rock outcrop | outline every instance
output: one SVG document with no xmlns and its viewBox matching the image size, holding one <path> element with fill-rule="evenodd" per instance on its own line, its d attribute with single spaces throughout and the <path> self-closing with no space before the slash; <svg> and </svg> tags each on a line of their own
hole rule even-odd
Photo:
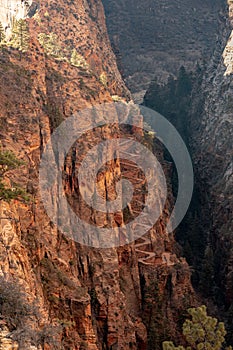
<svg viewBox="0 0 233 350">
<path fill-rule="evenodd" d="M 181 65 L 191 69 L 195 68 L 193 63 L 206 58 L 210 57 L 218 27 L 219 12 L 223 4 L 221 0 L 214 1 L 210 0 L 201 1 L 199 0 L 194 2 L 190 0 L 172 2 L 168 0 L 164 1 L 147 0 L 142 2 L 129 0 L 125 1 L 111 0 L 104 0 L 108 28 L 112 44 L 119 59 L 119 65 L 126 79 L 126 82 L 132 92 L 139 92 L 148 88 L 151 80 L 157 77 L 159 81 L 166 81 L 169 75 L 176 75 Z M 142 92 L 139 97 L 143 98 Z"/>
<path fill-rule="evenodd" d="M 232 1 L 228 1 L 228 7 L 226 2 L 219 28 L 219 32 L 216 43 L 213 42 L 214 52 L 209 62 L 198 67 L 194 74 L 183 71 L 176 80 L 169 80 L 168 84 L 160 85 L 156 82 L 152 82 L 144 100 L 147 106 L 156 109 L 171 121 L 183 135 L 188 145 L 192 155 L 195 174 L 195 188 L 192 205 L 186 217 L 176 232 L 176 237 L 183 246 L 183 250 L 189 262 L 194 268 L 193 280 L 195 287 L 199 289 L 209 305 L 212 313 L 216 312 L 217 304 L 220 317 L 224 319 L 227 325 L 229 343 L 233 342 L 232 326 L 233 295 L 232 290 L 233 281 L 232 258 L 232 232 L 233 202 L 232 198 L 233 186 L 232 142 L 233 128 L 233 101 L 232 96 L 233 52 L 232 45 L 233 5 Z"/>
<path fill-rule="evenodd" d="M 124 350 L 131 349 L 149 349 L 148 332 L 153 334 L 156 329 L 155 343 L 159 347 L 162 340 L 169 334 L 174 336 L 180 333 L 175 321 L 178 313 L 194 303 L 194 297 L 191 285 L 189 268 L 184 260 L 177 258 L 174 238 L 165 231 L 167 213 L 157 224 L 156 228 L 150 234 L 151 246 L 143 247 L 150 251 L 155 251 L 161 260 L 145 265 L 134 244 L 115 249 L 94 249 L 74 242 L 61 233 L 46 214 L 40 196 L 38 186 L 38 172 L 42 153 L 52 133 L 62 121 L 76 112 L 97 104 L 111 101 L 117 96 L 125 101 L 130 100 L 130 95 L 119 73 L 107 34 L 103 9 L 101 2 L 93 0 L 79 0 L 75 2 L 66 0 L 57 2 L 41 0 L 40 7 L 34 16 L 25 20 L 29 28 L 30 42 L 27 52 L 19 52 L 16 48 L 4 47 L 0 54 L 0 137 L 2 149 L 11 150 L 26 163 L 19 168 L 7 174 L 9 184 L 16 182 L 30 194 L 30 203 L 15 200 L 9 203 L 0 201 L 0 275 L 7 280 L 17 283 L 24 291 L 30 304 L 36 305 L 37 312 L 27 317 L 33 332 L 21 333 L 21 340 L 28 341 L 25 350 L 34 346 L 45 349 L 63 348 L 68 350 L 83 349 L 95 350 L 100 349 Z M 77 159 L 68 158 L 64 175 L 67 194 L 76 209 L 83 209 L 82 202 L 77 200 L 75 189 L 77 184 L 72 168 L 76 166 L 79 160 L 77 151 Z M 104 171 L 100 189 L 104 196 L 112 198 L 115 192 L 109 184 L 109 180 L 116 174 L 120 175 L 119 170 L 120 161 L 117 157 Z M 119 127 L 111 128 L 104 126 L 96 133 L 107 139 L 120 132 Z M 167 333 L 158 326 L 163 318 L 165 311 L 172 325 L 171 331 Z M 0 344 L 9 344 L 9 350 L 13 350 L 15 345 L 7 340 L 5 327 L 0 334 Z M 86 136 L 84 147 L 93 146 L 95 133 Z M 126 219 L 121 212 L 114 220 L 119 226 Z M 12 323 L 10 331 L 16 336 L 17 327 Z M 148 297 L 154 306 L 148 315 L 149 306 Z M 160 312 L 157 316 L 157 300 L 160 300 Z M 86 209 L 85 214 L 88 218 L 91 213 Z M 133 169 L 129 167 L 128 172 L 133 174 Z M 153 277 L 157 282 L 153 286 Z M 152 319 L 154 328 L 150 328 Z M 172 200 L 167 206 L 172 205 Z"/>
<path fill-rule="evenodd" d="M 196 95 L 193 102 L 193 111 L 191 120 L 192 146 L 194 153 L 195 165 L 199 188 L 202 193 L 202 222 L 206 231 L 208 245 L 213 254 L 212 268 L 215 270 L 214 282 L 212 294 L 219 305 L 229 311 L 232 309 L 233 301 L 232 284 L 233 286 L 232 253 L 232 248 L 233 242 L 232 238 L 233 226 L 232 218 L 233 212 L 233 174 L 232 151 L 233 120 L 232 85 L 232 65 L 233 61 L 232 54 L 232 2 L 228 0 L 229 12 L 222 24 L 215 53 L 207 69 L 206 75 L 202 84 L 202 88 Z M 229 316 L 229 331 L 232 332 L 232 317 Z M 207 212 L 210 216 L 206 217 Z"/>
</svg>

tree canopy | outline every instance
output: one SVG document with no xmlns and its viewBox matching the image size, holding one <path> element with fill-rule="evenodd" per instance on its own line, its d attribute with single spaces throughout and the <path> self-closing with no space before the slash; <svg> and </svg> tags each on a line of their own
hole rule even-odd
<svg viewBox="0 0 233 350">
<path fill-rule="evenodd" d="M 5 39 L 5 32 L 2 24 L 0 21 L 0 45 Z"/>
<path fill-rule="evenodd" d="M 29 44 L 29 30 L 27 22 L 23 19 L 22 19 L 17 20 L 19 21 L 15 20 L 14 25 L 12 30 L 12 34 L 11 45 L 16 48 L 23 52 L 25 52 L 28 50 Z"/>
<path fill-rule="evenodd" d="M 26 194 L 25 190 L 21 189 L 16 183 L 12 187 L 8 187 L 5 183 L 4 179 L 4 175 L 9 171 L 14 169 L 24 164 L 21 160 L 17 159 L 13 152 L 9 151 L 3 151 L 0 147 L 0 200 L 11 201 L 9 200 L 16 199 L 22 199 L 26 201 L 29 199 L 27 194 Z"/>
<path fill-rule="evenodd" d="M 175 346 L 173 342 L 169 341 L 163 342 L 163 350 L 224 350 L 232 350 L 232 347 L 224 347 L 226 332 L 225 327 L 223 322 L 218 322 L 217 319 L 207 315 L 207 307 L 203 305 L 196 308 L 191 308 L 187 311 L 192 318 L 186 320 L 183 325 L 183 334 L 188 344 L 188 347 L 180 346 Z"/>
</svg>

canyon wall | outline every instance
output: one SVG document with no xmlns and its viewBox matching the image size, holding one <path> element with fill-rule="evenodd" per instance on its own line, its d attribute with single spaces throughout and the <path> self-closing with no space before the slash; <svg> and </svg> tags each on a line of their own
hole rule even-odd
<svg viewBox="0 0 233 350">
<path fill-rule="evenodd" d="M 232 336 L 232 318 L 231 314 L 233 305 L 233 297 L 232 288 L 233 282 L 232 257 L 233 207 L 233 179 L 232 146 L 233 124 L 232 83 L 232 16 L 233 4 L 228 0 L 229 10 L 221 26 L 221 32 L 218 38 L 215 52 L 209 64 L 201 87 L 194 95 L 190 123 L 191 141 L 191 145 L 194 155 L 194 164 L 196 171 L 197 185 L 202 194 L 201 208 L 202 212 L 201 218 L 207 239 L 208 248 L 213 257 L 209 263 L 214 272 L 214 276 L 211 276 L 212 284 L 212 296 L 221 309 L 227 313 L 228 325 L 228 329 Z"/>
<path fill-rule="evenodd" d="M 147 89 L 152 79 L 157 78 L 160 83 L 166 81 L 169 75 L 176 75 L 181 65 L 193 69 L 196 62 L 205 58 L 208 60 L 212 52 L 218 28 L 220 10 L 224 5 L 224 1 L 218 0 L 193 1 L 189 0 L 172 2 L 168 0 L 147 0 L 142 2 L 133 0 L 120 1 L 116 0 L 103 0 L 107 19 L 107 24 L 112 44 L 119 60 L 119 64 L 126 79 L 126 83 L 133 93 L 140 92 L 139 96 L 141 102 L 143 91 Z"/>
<path fill-rule="evenodd" d="M 213 42 L 214 52 L 210 60 L 196 68 L 195 73 L 189 71 L 181 70 L 177 79 L 170 79 L 166 85 L 160 85 L 154 81 L 146 93 L 144 100 L 145 105 L 155 109 L 166 116 L 177 128 L 185 139 L 192 155 L 195 174 L 195 189 L 192 204 L 188 214 L 176 232 L 176 237 L 182 245 L 184 253 L 191 265 L 195 267 L 193 275 L 193 281 L 195 285 L 206 299 L 206 303 L 210 303 L 210 311 L 215 313 L 217 304 L 219 315 L 226 321 L 229 337 L 232 343 L 232 312 L 233 306 L 232 281 L 232 231 L 233 203 L 232 199 L 233 185 L 232 150 L 233 120 L 232 113 L 233 109 L 232 98 L 232 64 L 233 60 L 232 51 L 232 16 L 233 6 L 232 2 L 228 1 L 220 23 L 216 43 Z"/>
<path fill-rule="evenodd" d="M 22 52 L 9 46 L 3 46 L 0 53 L 0 137 L 2 150 L 10 150 L 25 163 L 17 169 L 6 174 L 5 181 L 9 187 L 16 183 L 26 190 L 30 197 L 29 201 L 13 200 L 9 202 L 0 200 L 0 274 L 4 289 L 6 303 L 22 316 L 22 322 L 7 318 L 13 311 L 8 309 L 0 317 L 0 346 L 10 350 L 17 349 L 113 349 L 153 349 L 155 344 L 159 348 L 162 340 L 172 337 L 180 338 L 178 319 L 185 309 L 196 302 L 190 282 L 190 270 L 185 260 L 176 256 L 179 252 L 172 234 L 167 234 L 165 227 L 173 201 L 171 187 L 165 212 L 144 243 L 139 245 L 133 244 L 111 249 L 96 249 L 81 245 L 61 233 L 46 214 L 39 194 L 38 173 L 41 156 L 52 133 L 61 122 L 76 112 L 100 103 L 111 102 L 117 97 L 127 102 L 131 98 L 118 70 L 106 30 L 103 7 L 100 1 L 89 0 L 43 1 L 38 3 L 34 14 L 26 19 L 30 40 L 27 52 Z M 104 126 L 85 138 L 82 146 L 76 145 L 77 155 L 75 159 L 68 156 L 64 170 L 65 188 L 75 209 L 80 210 L 87 218 L 97 222 L 101 219 L 106 224 L 106 215 L 99 217 L 88 209 L 84 209 L 80 198 L 76 192 L 77 183 L 73 170 L 79 163 L 79 151 L 93 146 L 98 138 L 108 139 L 121 132 L 118 126 L 111 128 Z M 123 166 L 117 156 L 105 170 L 99 187 L 105 197 L 114 198 L 115 190 L 109 179 L 121 175 Z M 127 217 L 122 212 L 114 219 L 116 224 L 123 224 Z M 132 164 L 128 164 L 128 177 L 136 180 Z M 145 263 L 147 251 L 157 253 L 155 257 Z M 159 147 L 162 161 L 168 174 L 170 167 L 163 159 L 163 152 Z M 48 197 L 57 196 L 55 192 L 48 193 Z M 154 145 L 150 137 L 146 144 Z M 22 309 L 22 303 L 28 307 Z"/>
</svg>

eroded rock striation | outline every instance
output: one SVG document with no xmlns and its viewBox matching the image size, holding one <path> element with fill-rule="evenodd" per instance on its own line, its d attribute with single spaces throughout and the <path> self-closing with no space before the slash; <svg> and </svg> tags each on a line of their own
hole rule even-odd
<svg viewBox="0 0 233 350">
<path fill-rule="evenodd" d="M 112 44 L 119 59 L 119 64 L 126 79 L 127 84 L 132 92 L 137 93 L 148 88 L 151 80 L 157 77 L 159 82 L 165 82 L 169 75 L 176 75 L 181 65 L 189 69 L 194 69 L 194 62 L 201 60 L 204 56 L 207 60 L 212 53 L 213 43 L 218 30 L 219 14 L 220 9 L 224 5 L 222 1 L 213 1 L 209 0 L 201 1 L 198 0 L 194 2 L 190 0 L 172 2 L 168 0 L 160 1 L 154 0 L 140 1 L 128 0 L 124 1 L 112 0 L 104 0 L 108 28 Z M 142 91 L 140 95 L 143 99 Z"/>
<path fill-rule="evenodd" d="M 199 93 L 193 101 L 194 111 L 192 115 L 191 131 L 192 135 L 192 145 L 195 156 L 195 166 L 200 188 L 203 194 L 202 220 L 206 234 L 209 248 L 213 254 L 213 261 L 210 263 L 215 272 L 213 277 L 214 283 L 212 286 L 212 294 L 219 305 L 225 307 L 225 311 L 231 312 L 233 303 L 232 282 L 233 284 L 232 257 L 232 236 L 233 228 L 232 224 L 233 206 L 233 200 L 232 196 L 233 190 L 232 136 L 233 135 L 232 74 L 232 2 L 228 0 L 229 12 L 222 24 L 222 29 L 218 39 L 215 53 L 207 69 L 206 75 L 202 84 L 201 94 Z M 232 332 L 232 317 L 229 315 L 229 331 Z M 206 217 L 206 213 L 210 213 L 210 217 Z"/>
<path fill-rule="evenodd" d="M 144 246 L 147 251 L 156 252 L 156 258 L 148 266 L 133 244 L 114 249 L 95 249 L 76 243 L 61 233 L 46 214 L 39 194 L 38 173 L 41 156 L 52 133 L 61 122 L 76 112 L 100 103 L 113 102 L 113 96 L 129 102 L 130 95 L 119 73 L 106 30 L 103 7 L 100 1 L 66 1 L 41 1 L 36 13 L 25 20 L 29 29 L 30 42 L 26 53 L 14 48 L 3 46 L 0 56 L 0 137 L 2 149 L 12 150 L 26 164 L 7 174 L 9 186 L 16 182 L 30 194 L 30 202 L 14 200 L 9 203 L 2 200 L 0 204 L 0 276 L 23 290 L 31 307 L 24 316 L 25 324 L 16 325 L 14 321 L 6 323 L 6 318 L 1 315 L 3 321 L 0 325 L 0 346 L 6 346 L 11 350 L 20 346 L 24 349 L 107 349 L 150 349 L 155 344 L 159 345 L 166 335 L 178 336 L 179 330 L 176 321 L 179 313 L 194 303 L 194 295 L 190 282 L 190 271 L 186 262 L 176 256 L 174 236 L 166 233 L 166 222 L 172 202 L 171 188 L 165 215 L 149 234 L 151 244 Z M 106 216 L 99 216 L 84 208 L 76 190 L 77 182 L 73 171 L 80 161 L 79 151 L 74 158 L 68 154 L 64 175 L 66 192 L 75 210 L 79 211 L 98 224 L 98 219 L 105 223 Z M 100 181 L 100 191 L 105 197 L 114 198 L 115 192 L 111 179 L 122 174 L 123 166 L 117 156 L 103 172 Z M 115 129 L 105 125 L 94 133 L 88 134 L 83 143 L 83 150 L 94 145 L 96 135 L 106 139 L 121 133 L 118 125 Z M 119 213 L 114 219 L 118 226 L 127 220 L 125 213 Z M 126 164 L 125 172 L 135 180 L 133 164 Z M 169 322 L 167 333 L 163 330 L 165 323 Z M 56 189 L 47 196 L 56 196 Z M 81 151 L 82 145 L 76 145 L 76 149 Z M 169 174 L 169 166 L 165 163 Z"/>
</svg>

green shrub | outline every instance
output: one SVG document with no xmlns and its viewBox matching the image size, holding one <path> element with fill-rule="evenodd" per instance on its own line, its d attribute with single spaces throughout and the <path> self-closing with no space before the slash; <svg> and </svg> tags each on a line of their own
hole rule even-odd
<svg viewBox="0 0 233 350">
<path fill-rule="evenodd" d="M 26 191 L 16 184 L 13 183 L 11 188 L 7 187 L 4 182 L 3 179 L 4 175 L 9 171 L 14 169 L 24 164 L 24 162 L 16 158 L 16 157 L 13 152 L 9 151 L 4 151 L 0 149 L 0 200 L 10 201 L 13 199 L 20 199 L 25 201 L 29 201 L 30 198 Z"/>
<path fill-rule="evenodd" d="M 183 334 L 186 340 L 189 345 L 187 348 L 180 346 L 176 347 L 173 343 L 169 341 L 163 342 L 163 350 L 222 350 L 220 349 L 232 350 L 232 347 L 224 348 L 223 345 L 225 341 L 226 330 L 223 322 L 218 322 L 217 319 L 207 315 L 206 306 L 202 306 L 197 308 L 192 308 L 188 310 L 189 315 L 190 313 L 191 319 L 186 320 L 183 325 Z"/>
<path fill-rule="evenodd" d="M 38 39 L 40 44 L 44 49 L 45 53 L 49 56 L 51 56 L 59 60 L 66 60 L 66 58 L 60 45 L 59 44 L 58 38 L 56 34 L 52 32 L 52 33 L 49 34 L 41 33 L 38 35 Z"/>
<path fill-rule="evenodd" d="M 76 49 L 73 49 L 71 56 L 70 62 L 73 66 L 85 69 L 89 69 L 89 66 L 84 57 L 77 52 Z"/>
</svg>

